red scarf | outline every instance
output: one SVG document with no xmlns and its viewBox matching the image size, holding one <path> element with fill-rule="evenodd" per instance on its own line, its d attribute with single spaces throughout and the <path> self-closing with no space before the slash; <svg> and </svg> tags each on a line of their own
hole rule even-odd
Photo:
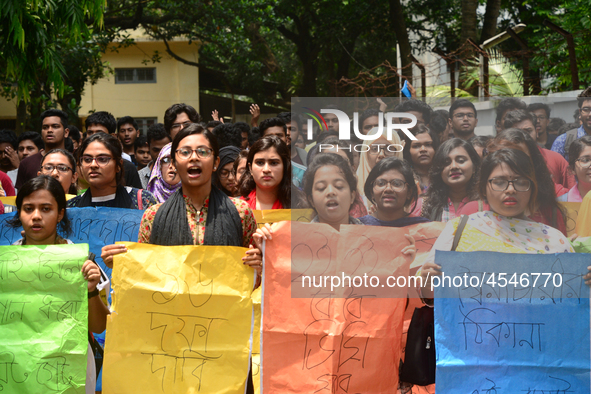
<svg viewBox="0 0 591 394">
<path fill-rule="evenodd" d="M 241 199 L 245 200 L 248 204 L 251 209 L 252 210 L 256 210 L 256 187 L 246 198 L 242 196 Z M 283 205 L 282 204 L 278 198 L 274 203 L 271 209 L 273 210 L 278 209 L 284 209 Z"/>
</svg>

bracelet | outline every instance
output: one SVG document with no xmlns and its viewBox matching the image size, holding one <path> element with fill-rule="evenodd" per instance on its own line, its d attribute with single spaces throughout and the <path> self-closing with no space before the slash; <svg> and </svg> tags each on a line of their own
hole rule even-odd
<svg viewBox="0 0 591 394">
<path fill-rule="evenodd" d="M 88 292 L 88 299 L 90 299 L 94 297 L 99 295 L 99 291 L 96 287 L 94 291 Z"/>
</svg>

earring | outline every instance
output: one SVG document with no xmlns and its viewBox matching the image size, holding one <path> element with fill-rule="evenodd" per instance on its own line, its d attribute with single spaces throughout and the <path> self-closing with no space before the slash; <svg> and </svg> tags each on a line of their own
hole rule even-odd
<svg viewBox="0 0 591 394">
<path fill-rule="evenodd" d="M 217 170 L 217 167 L 214 167 L 214 170 Z"/>
</svg>

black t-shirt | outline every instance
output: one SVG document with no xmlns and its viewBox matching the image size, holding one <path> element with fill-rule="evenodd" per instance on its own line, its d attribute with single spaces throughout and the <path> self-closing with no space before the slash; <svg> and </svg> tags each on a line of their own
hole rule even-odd
<svg viewBox="0 0 591 394">
<path fill-rule="evenodd" d="M 129 186 L 134 188 L 141 189 L 143 188 L 141 182 L 136 166 L 128 160 L 123 159 L 125 186 Z"/>
</svg>

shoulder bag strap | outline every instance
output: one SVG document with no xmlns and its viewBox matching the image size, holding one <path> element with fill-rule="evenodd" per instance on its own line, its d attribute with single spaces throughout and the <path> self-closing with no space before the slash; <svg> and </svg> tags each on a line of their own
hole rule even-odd
<svg viewBox="0 0 591 394">
<path fill-rule="evenodd" d="M 460 241 L 461 236 L 466 224 L 468 220 L 468 215 L 462 215 L 460 221 L 456 230 L 453 242 L 451 251 L 455 251 Z"/>
</svg>

